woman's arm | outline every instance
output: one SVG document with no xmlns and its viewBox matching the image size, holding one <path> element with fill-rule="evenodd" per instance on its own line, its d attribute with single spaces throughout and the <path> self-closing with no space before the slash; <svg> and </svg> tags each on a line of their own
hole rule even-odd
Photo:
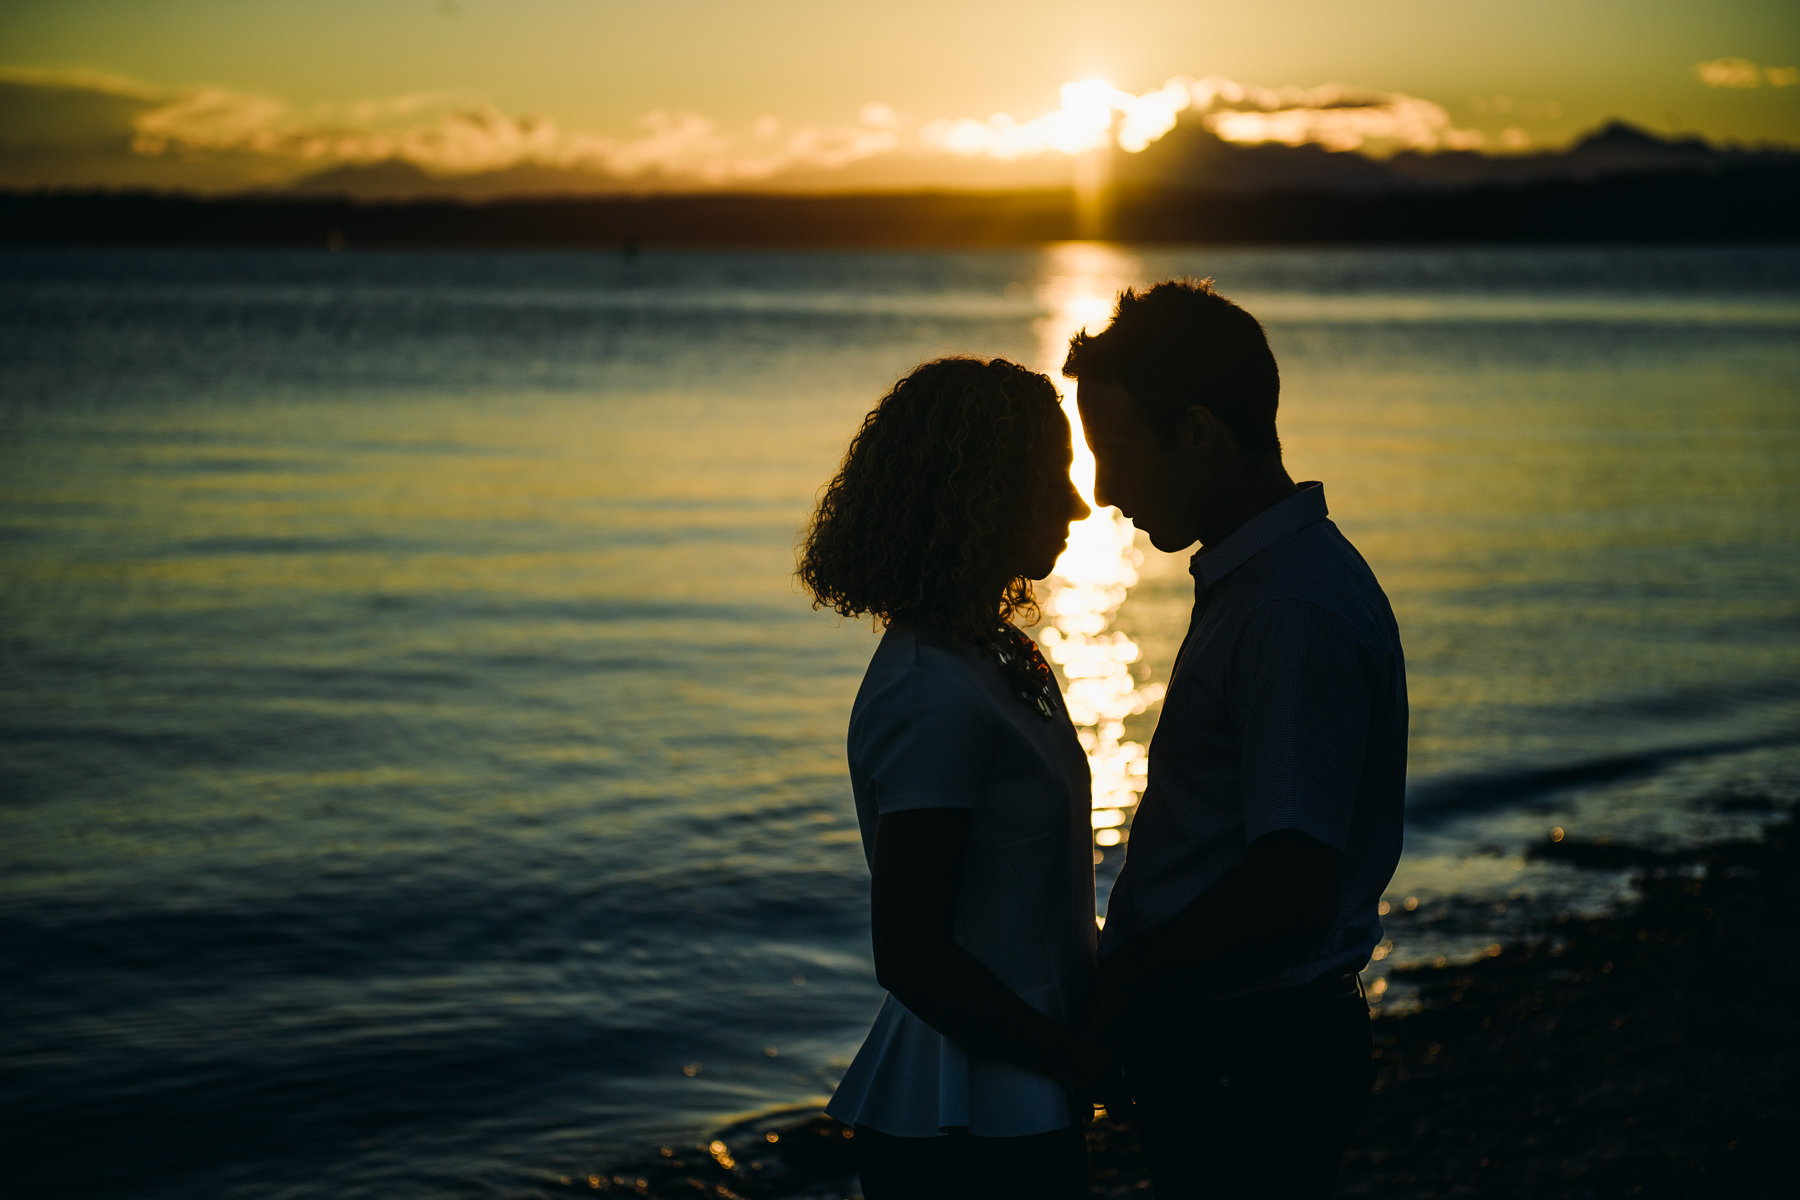
<svg viewBox="0 0 1800 1200">
<path fill-rule="evenodd" d="M 1071 1083 L 1083 1097 L 1093 1098 L 1108 1088 L 1117 1071 L 1110 1052 L 1095 1041 L 1082 1037 L 1026 1004 L 987 967 L 953 940 L 953 923 L 972 818 L 969 809 L 912 809 L 879 817 L 873 857 L 872 919 L 877 981 L 931 1027 L 969 1051 L 1002 1059 L 1036 1073 Z"/>
</svg>

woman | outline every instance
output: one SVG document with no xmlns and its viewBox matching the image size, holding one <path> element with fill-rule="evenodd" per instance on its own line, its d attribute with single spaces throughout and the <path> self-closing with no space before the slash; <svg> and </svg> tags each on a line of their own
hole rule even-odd
<svg viewBox="0 0 1800 1200">
<path fill-rule="evenodd" d="M 885 629 L 852 710 L 848 740 L 850 774 L 872 885 L 872 925 L 877 979 L 890 993 L 827 1111 L 856 1128 L 855 1145 L 866 1199 L 968 1196 L 1082 1197 L 1086 1190 L 1083 1120 L 1118 1070 L 1106 1049 L 1072 1031 L 1094 970 L 1095 934 L 1088 767 L 1053 676 L 1015 617 L 1036 618 L 1032 580 L 1047 577 L 1067 542 L 1069 524 L 1090 511 L 1070 482 L 1071 432 L 1050 380 L 1003 360 L 952 358 L 924 364 L 896 384 L 865 419 L 804 536 L 799 575 L 818 605 L 852 618 L 870 614 Z"/>
</svg>

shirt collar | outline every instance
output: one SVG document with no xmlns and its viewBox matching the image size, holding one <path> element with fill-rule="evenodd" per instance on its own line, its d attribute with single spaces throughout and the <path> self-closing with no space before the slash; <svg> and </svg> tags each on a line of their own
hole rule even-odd
<svg viewBox="0 0 1800 1200">
<path fill-rule="evenodd" d="M 1283 537 L 1326 518 L 1328 514 L 1322 482 L 1306 481 L 1297 485 L 1298 489 L 1293 495 L 1263 510 L 1215 546 L 1201 549 L 1191 559 L 1190 570 L 1203 589 L 1212 587 L 1244 563 Z"/>
</svg>

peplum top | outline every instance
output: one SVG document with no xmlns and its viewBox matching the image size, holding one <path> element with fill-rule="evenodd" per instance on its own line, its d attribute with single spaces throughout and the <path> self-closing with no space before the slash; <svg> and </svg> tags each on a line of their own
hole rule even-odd
<svg viewBox="0 0 1800 1200">
<path fill-rule="evenodd" d="M 880 640 L 853 707 L 847 742 L 849 770 L 866 859 L 872 862 L 878 816 L 922 807 L 972 809 L 972 826 L 954 924 L 954 938 L 1031 1006 L 1059 1021 L 1070 1022 L 1086 997 L 1095 970 L 1096 936 L 1088 763 L 1060 697 L 1049 721 L 1015 698 L 1001 670 L 973 646 L 957 646 L 896 626 Z M 1069 1127 L 1084 1115 L 1061 1083 L 995 1059 L 966 1052 L 888 995 L 826 1111 L 839 1121 L 905 1137 L 934 1136 L 957 1128 L 979 1136 L 1024 1136 Z"/>
</svg>

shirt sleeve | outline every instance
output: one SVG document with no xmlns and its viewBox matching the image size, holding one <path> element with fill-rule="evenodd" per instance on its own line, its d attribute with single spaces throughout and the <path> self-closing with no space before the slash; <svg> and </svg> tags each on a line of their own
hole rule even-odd
<svg viewBox="0 0 1800 1200">
<path fill-rule="evenodd" d="M 1230 707 L 1240 740 L 1240 794 L 1247 841 L 1273 831 L 1293 829 L 1341 851 L 1346 843 L 1364 761 L 1371 711 L 1371 696 L 1362 647 L 1348 623 L 1312 602 L 1279 599 L 1256 608 L 1241 626 L 1228 671 Z"/>
<path fill-rule="evenodd" d="M 979 695 L 953 681 L 910 669 L 880 692 L 852 726 L 849 749 L 850 767 L 854 781 L 871 791 L 879 814 L 926 808 L 976 808 L 993 743 L 987 708 Z"/>
</svg>

